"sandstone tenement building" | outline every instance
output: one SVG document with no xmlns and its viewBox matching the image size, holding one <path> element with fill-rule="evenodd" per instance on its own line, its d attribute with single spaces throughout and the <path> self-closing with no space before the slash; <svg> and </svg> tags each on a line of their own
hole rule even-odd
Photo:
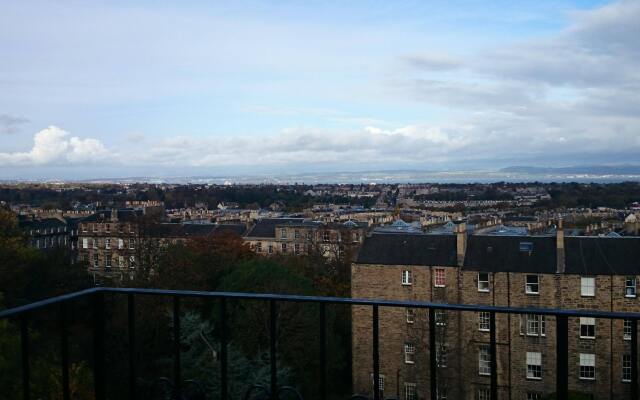
<svg viewBox="0 0 640 400">
<path fill-rule="evenodd" d="M 356 261 L 352 266 L 352 297 L 397 300 L 408 300 L 534 308 L 584 309 L 614 311 L 640 311 L 640 301 L 637 297 L 637 284 L 640 273 L 640 238 L 564 237 L 561 226 L 556 235 L 532 236 L 468 235 L 463 224 L 459 224 L 454 234 L 442 235 L 376 233 L 366 238 Z M 429 351 L 435 351 L 437 360 L 438 398 L 445 399 L 489 400 L 490 395 L 489 314 L 480 312 L 435 312 L 436 349 L 429 349 L 427 310 L 418 310 L 380 307 L 380 380 L 377 384 L 383 396 L 409 400 L 427 398 L 430 390 Z M 496 352 L 498 395 L 500 399 L 536 400 L 548 398 L 555 390 L 555 322 L 554 317 L 496 314 Z M 569 390 L 584 398 L 612 398 L 629 395 L 631 370 L 630 341 L 630 321 L 586 318 L 569 318 Z M 372 395 L 373 389 L 371 328 L 372 312 L 370 307 L 353 307 L 353 379 L 355 392 Z"/>
</svg>

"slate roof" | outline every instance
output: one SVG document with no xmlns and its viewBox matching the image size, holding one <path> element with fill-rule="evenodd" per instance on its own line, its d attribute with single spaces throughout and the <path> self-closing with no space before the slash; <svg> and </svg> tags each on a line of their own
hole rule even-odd
<svg viewBox="0 0 640 400">
<path fill-rule="evenodd" d="M 364 264 L 376 264 L 393 265 L 456 266 L 456 238 L 452 235 L 428 235 L 388 233 L 375 233 L 370 236 L 366 237 L 358 255 L 357 262 Z"/>
<path fill-rule="evenodd" d="M 53 228 L 61 228 L 66 226 L 65 222 L 57 218 L 41 218 L 43 219 L 27 220 L 23 220 L 19 221 L 19 227 L 24 230 L 48 229 Z"/>
<path fill-rule="evenodd" d="M 165 237 L 204 237 L 224 232 L 230 232 L 242 235 L 246 229 L 244 224 L 191 224 L 169 223 L 163 223 L 154 226 L 152 233 L 154 236 Z"/>
<path fill-rule="evenodd" d="M 119 221 L 132 221 L 139 217 L 143 215 L 143 210 L 137 209 L 117 209 L 117 216 Z M 111 210 L 102 210 L 84 218 L 81 222 L 98 222 L 109 221 L 111 217 Z"/>
<path fill-rule="evenodd" d="M 556 236 L 511 236 L 489 235 L 470 235 L 468 239 L 465 260 L 463 268 L 467 270 L 475 270 L 489 272 L 519 272 L 556 273 Z M 531 251 L 521 251 L 521 243 L 531 243 Z"/>
<path fill-rule="evenodd" d="M 248 232 L 247 237 L 270 238 L 276 238 L 276 225 L 287 223 L 302 223 L 304 220 L 304 218 L 264 218 L 258 220 L 251 230 Z"/>
<path fill-rule="evenodd" d="M 569 237 L 565 239 L 565 251 L 566 255 L 565 268 L 566 273 L 588 275 L 623 274 L 640 274 L 640 237 L 622 237 L 618 238 L 606 237 Z"/>
</svg>

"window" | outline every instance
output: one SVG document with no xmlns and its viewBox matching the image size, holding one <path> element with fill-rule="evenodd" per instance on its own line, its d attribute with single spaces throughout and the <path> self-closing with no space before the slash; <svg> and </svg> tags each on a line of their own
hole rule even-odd
<svg viewBox="0 0 640 400">
<path fill-rule="evenodd" d="M 123 249 L 124 247 L 124 240 L 122 239 L 118 239 L 118 249 Z"/>
<path fill-rule="evenodd" d="M 381 374 L 380 374 L 378 379 L 377 388 L 379 392 L 380 396 L 380 398 L 383 398 L 383 395 L 385 387 L 385 376 Z M 372 375 L 371 374 L 374 391 L 375 390 L 376 384 L 373 374 Z"/>
<path fill-rule="evenodd" d="M 489 280 L 489 274 L 487 273 L 478 273 L 478 291 L 481 292 L 488 292 L 490 291 Z"/>
<path fill-rule="evenodd" d="M 296 243 L 294 245 L 294 250 L 295 254 L 299 255 L 300 253 L 300 244 Z"/>
<path fill-rule="evenodd" d="M 109 252 L 105 252 L 105 256 L 104 254 L 105 260 L 105 267 L 107 268 L 111 268 L 111 256 Z"/>
<path fill-rule="evenodd" d="M 412 272 L 409 270 L 403 270 L 402 273 L 402 285 L 411 285 L 412 283 Z"/>
<path fill-rule="evenodd" d="M 135 256 L 130 256 L 129 261 L 130 270 L 131 269 L 135 269 L 135 265 L 136 261 Z"/>
<path fill-rule="evenodd" d="M 99 268 L 99 257 L 97 253 L 94 253 L 93 257 L 94 265 L 95 268 Z"/>
<path fill-rule="evenodd" d="M 446 326 L 446 312 L 442 310 L 435 310 L 434 314 L 435 318 L 435 324 L 438 326 Z"/>
<path fill-rule="evenodd" d="M 581 277 L 581 295 L 587 297 L 591 297 L 595 296 L 595 277 Z"/>
<path fill-rule="evenodd" d="M 632 321 L 630 320 L 626 320 L 626 318 L 623 322 L 623 339 L 626 340 L 631 340 L 632 332 Z"/>
<path fill-rule="evenodd" d="M 580 317 L 580 338 L 587 339 L 595 339 L 595 318 L 587 317 Z"/>
<path fill-rule="evenodd" d="M 537 275 L 526 275 L 526 279 L 525 292 L 528 294 L 539 294 L 539 276 Z"/>
<path fill-rule="evenodd" d="M 526 352 L 526 362 L 527 370 L 526 375 L 527 379 L 542 379 L 541 364 L 541 353 L 537 352 Z"/>
<path fill-rule="evenodd" d="M 629 382 L 631 381 L 632 369 L 632 363 L 631 354 L 623 354 L 622 359 L 622 381 L 625 382 Z"/>
<path fill-rule="evenodd" d="M 479 375 L 491 375 L 491 370 L 490 345 L 481 345 L 479 348 L 478 364 L 479 368 Z"/>
<path fill-rule="evenodd" d="M 405 394 L 404 399 L 407 400 L 417 400 L 417 396 L 416 385 L 415 383 L 406 383 L 404 384 Z"/>
<path fill-rule="evenodd" d="M 488 332 L 490 329 L 490 313 L 488 312 L 479 312 L 478 315 L 478 321 L 479 331 L 484 331 Z"/>
<path fill-rule="evenodd" d="M 490 390 L 486 388 L 480 388 L 482 389 L 478 389 L 478 397 L 477 395 L 478 400 L 490 400 Z"/>
<path fill-rule="evenodd" d="M 273 252 L 273 246 L 274 245 L 270 244 L 268 246 L 268 254 L 272 254 Z"/>
<path fill-rule="evenodd" d="M 262 244 L 261 242 L 257 242 L 255 246 L 255 248 L 256 252 L 262 252 Z"/>
<path fill-rule="evenodd" d="M 580 353 L 579 357 L 580 367 L 579 375 L 580 379 L 593 380 L 595 379 L 595 354 L 588 354 Z"/>
<path fill-rule="evenodd" d="M 405 344 L 404 348 L 405 358 L 405 363 L 408 364 L 414 364 L 415 362 L 415 353 L 416 349 L 414 345 L 407 343 L 409 344 Z"/>
<path fill-rule="evenodd" d="M 283 243 L 282 242 L 281 247 L 283 253 L 287 253 L 287 243 Z"/>
<path fill-rule="evenodd" d="M 88 238 L 84 238 L 83 237 L 82 242 L 83 249 L 88 249 Z"/>
<path fill-rule="evenodd" d="M 129 240 L 129 249 L 134 249 L 135 247 L 135 240 L 131 238 Z"/>
<path fill-rule="evenodd" d="M 108 238 L 106 238 L 105 241 L 105 249 L 109 249 L 111 248 L 110 243 L 111 245 L 111 240 Z"/>
<path fill-rule="evenodd" d="M 285 238 L 287 238 L 287 233 L 285 228 L 281 228 L 280 233 L 280 237 L 284 239 Z"/>
<path fill-rule="evenodd" d="M 625 297 L 634 298 L 636 297 L 636 278 L 632 276 L 627 276 L 625 279 L 625 294 L 624 292 Z"/>
<path fill-rule="evenodd" d="M 326 242 L 330 240 L 330 233 L 327 231 L 326 230 L 323 234 L 323 241 L 325 241 Z"/>
<path fill-rule="evenodd" d="M 98 232 L 98 224 L 94 223 L 93 226 L 93 232 Z"/>
<path fill-rule="evenodd" d="M 295 239 L 299 239 L 300 237 L 300 231 L 296 229 L 294 232 L 294 237 Z"/>
<path fill-rule="evenodd" d="M 526 400 L 541 400 L 541 394 L 537 392 L 527 392 L 527 395 Z"/>
<path fill-rule="evenodd" d="M 528 315 L 521 315 L 520 326 L 520 334 L 525 334 L 528 336 L 545 336 L 546 332 L 546 326 L 545 315 L 526 314 Z"/>
<path fill-rule="evenodd" d="M 124 257 L 122 256 L 118 256 L 118 267 L 120 268 L 124 268 Z"/>
<path fill-rule="evenodd" d="M 439 287 L 445 287 L 445 270 L 441 268 L 437 268 L 435 269 L 434 270 L 434 286 Z"/>
<path fill-rule="evenodd" d="M 87 226 L 86 224 L 82 224 L 82 232 L 87 232 Z"/>
<path fill-rule="evenodd" d="M 97 249 L 98 248 L 98 244 L 96 239 L 92 239 L 92 247 L 93 249 Z"/>
<path fill-rule="evenodd" d="M 529 252 L 533 251 L 533 243 L 531 242 L 520 242 L 519 245 L 519 250 L 522 252 Z"/>
<path fill-rule="evenodd" d="M 436 347 L 436 363 L 438 367 L 445 368 L 447 367 L 447 345 L 445 344 L 437 344 Z"/>
<path fill-rule="evenodd" d="M 406 311 L 406 322 L 409 324 L 413 324 L 415 321 L 415 310 L 411 308 L 407 308 Z"/>
<path fill-rule="evenodd" d="M 436 396 L 437 400 L 446 400 L 447 398 L 447 391 L 445 387 L 441 387 L 437 386 L 436 389 Z"/>
<path fill-rule="evenodd" d="M 110 232 L 110 224 L 105 224 L 105 232 L 108 233 Z"/>
</svg>

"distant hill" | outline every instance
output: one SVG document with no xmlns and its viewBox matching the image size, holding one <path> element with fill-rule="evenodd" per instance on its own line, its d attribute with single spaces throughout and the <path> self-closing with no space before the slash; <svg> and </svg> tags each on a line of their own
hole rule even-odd
<svg viewBox="0 0 640 400">
<path fill-rule="evenodd" d="M 499 172 L 510 173 L 517 173 L 537 175 L 546 174 L 577 174 L 600 175 L 640 175 L 640 165 L 628 165 L 610 166 L 596 165 L 594 166 L 580 166 L 558 167 L 541 167 L 519 166 L 514 166 L 500 169 Z"/>
</svg>

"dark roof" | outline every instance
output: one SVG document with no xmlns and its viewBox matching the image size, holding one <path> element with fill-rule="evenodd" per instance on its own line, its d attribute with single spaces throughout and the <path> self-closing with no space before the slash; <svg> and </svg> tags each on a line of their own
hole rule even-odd
<svg viewBox="0 0 640 400">
<path fill-rule="evenodd" d="M 621 274 L 636 274 L 640 273 L 640 237 L 623 237 L 619 238 L 609 237 L 567 237 L 565 240 L 565 255 L 566 253 L 565 269 L 565 273 L 588 275 Z"/>
<path fill-rule="evenodd" d="M 556 236 L 506 236 L 484 235 L 470 235 L 468 240 L 464 265 L 463 269 L 491 272 L 523 272 L 556 273 Z"/>
<path fill-rule="evenodd" d="M 299 223 L 303 222 L 304 218 L 264 218 L 256 221 L 256 223 L 246 236 L 248 237 L 275 238 L 276 234 L 275 230 L 277 225 L 288 223 Z"/>
<path fill-rule="evenodd" d="M 137 209 L 118 209 L 117 212 L 118 221 L 132 221 L 139 217 L 143 215 L 143 210 Z M 109 222 L 111 217 L 111 210 L 102 210 L 84 218 L 81 222 Z"/>
<path fill-rule="evenodd" d="M 45 229 L 54 228 L 65 227 L 67 223 L 57 218 L 41 218 L 43 219 L 27 220 L 23 220 L 19 221 L 19 228 L 26 230 Z"/>
<path fill-rule="evenodd" d="M 370 236 L 366 237 L 358 255 L 357 263 L 366 264 L 407 265 L 442 266 L 456 266 L 456 238 L 452 235 L 429 235 L 386 233 L 375 233 Z"/>
</svg>

